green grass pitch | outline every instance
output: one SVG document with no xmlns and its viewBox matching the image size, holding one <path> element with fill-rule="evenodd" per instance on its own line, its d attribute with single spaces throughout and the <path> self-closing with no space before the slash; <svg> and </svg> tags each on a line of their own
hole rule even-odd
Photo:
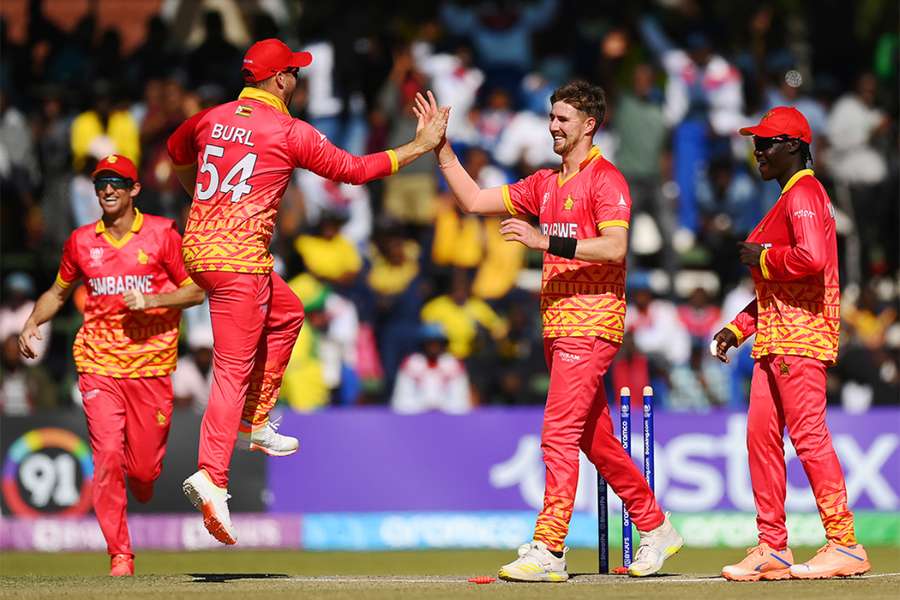
<svg viewBox="0 0 900 600">
<path fill-rule="evenodd" d="M 874 571 L 862 578 L 804 582 L 729 583 L 717 577 L 722 565 L 742 558 L 741 550 L 711 549 L 685 549 L 667 562 L 663 576 L 640 579 L 596 575 L 596 550 L 576 549 L 569 553 L 570 582 L 563 584 L 512 584 L 498 581 L 484 586 L 466 582 L 469 577 L 484 575 L 495 576 L 498 567 L 514 558 L 514 551 L 473 550 L 361 553 L 243 551 L 235 548 L 209 552 L 141 552 L 136 559 L 137 578 L 115 580 L 107 577 L 108 557 L 95 553 L 40 554 L 7 552 L 0 555 L 0 598 L 55 598 L 66 599 L 99 598 L 158 598 L 181 597 L 195 599 L 255 598 L 400 599 L 471 598 L 524 599 L 556 597 L 571 599 L 604 598 L 641 599 L 771 599 L 850 600 L 856 598 L 874 600 L 900 597 L 900 548 L 870 548 L 869 552 Z M 794 548 L 798 561 L 814 554 L 815 548 Z M 613 567 L 619 554 L 611 549 Z"/>
</svg>

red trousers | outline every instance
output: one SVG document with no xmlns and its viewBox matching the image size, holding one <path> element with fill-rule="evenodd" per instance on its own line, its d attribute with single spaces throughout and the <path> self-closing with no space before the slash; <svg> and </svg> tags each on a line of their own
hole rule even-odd
<svg viewBox="0 0 900 600">
<path fill-rule="evenodd" d="M 168 436 L 173 405 L 173 392 L 170 376 L 123 379 L 81 373 L 79 380 L 94 462 L 93 505 L 109 554 L 133 554 L 126 518 L 127 497 L 125 489 L 126 481 L 137 501 L 148 502 L 153 494 L 153 484 L 160 474 Z"/>
<path fill-rule="evenodd" d="M 303 305 L 298 298 L 278 274 L 248 274 L 224 272 L 201 272 L 192 274 L 192 279 L 208 293 L 214 341 L 213 356 L 213 378 L 209 400 L 201 426 L 198 464 L 200 469 L 205 469 L 218 487 L 227 487 L 230 460 L 240 426 L 256 428 L 266 424 L 269 413 L 277 401 L 283 375 L 304 319 Z"/>
<path fill-rule="evenodd" d="M 856 544 L 853 517 L 849 509 L 843 473 L 834 449 L 826 422 L 826 365 L 817 359 L 788 355 L 769 355 L 757 360 L 752 377 L 747 429 L 747 442 L 750 473 L 757 513 L 759 540 L 776 549 L 784 549 L 788 543 L 785 522 L 786 472 L 783 438 L 785 426 L 810 483 L 828 539 L 843 545 Z"/>
<path fill-rule="evenodd" d="M 598 337 L 562 337 L 544 339 L 545 356 L 550 373 L 550 381 L 543 422 L 542 447 L 546 469 L 544 505 L 536 524 L 534 539 L 542 541 L 553 551 L 562 550 L 573 510 L 579 471 L 579 450 L 583 451 L 622 500 L 639 530 L 648 531 L 661 525 L 665 518 L 643 476 L 614 433 L 603 383 L 603 377 L 620 346 Z"/>
</svg>

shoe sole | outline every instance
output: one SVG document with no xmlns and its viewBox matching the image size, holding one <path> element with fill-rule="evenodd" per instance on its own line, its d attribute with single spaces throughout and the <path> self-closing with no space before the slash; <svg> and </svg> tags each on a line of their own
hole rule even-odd
<svg viewBox="0 0 900 600">
<path fill-rule="evenodd" d="M 644 577 L 655 574 L 661 569 L 666 560 L 678 553 L 684 545 L 683 538 L 678 546 L 669 546 L 666 550 L 666 552 L 662 562 L 657 569 L 647 572 L 642 572 L 632 571 L 629 567 L 628 574 L 631 577 Z"/>
<path fill-rule="evenodd" d="M 208 532 L 218 541 L 227 545 L 232 545 L 236 544 L 236 538 L 230 534 L 213 509 L 212 503 L 204 501 L 198 490 L 188 481 L 183 482 L 183 491 L 194 507 L 201 511 L 203 517 L 204 525 Z"/>
<path fill-rule="evenodd" d="M 791 572 L 791 577 L 795 579 L 809 580 L 810 579 L 827 579 L 839 577 L 849 577 L 860 576 L 868 573 L 871 569 L 871 564 L 867 561 L 857 568 L 850 571 L 846 571 L 842 572 L 839 570 L 829 572 L 814 574 L 805 574 L 799 575 Z"/>
<path fill-rule="evenodd" d="M 735 575 L 729 574 L 723 571 L 721 576 L 728 581 L 741 582 L 753 582 L 762 580 L 765 581 L 786 580 L 791 578 L 791 573 L 789 568 L 784 569 L 778 569 L 761 573 L 754 573 L 746 575 Z"/>
<path fill-rule="evenodd" d="M 271 450 L 263 446 L 254 443 L 250 443 L 249 448 L 244 449 L 247 451 L 252 451 L 261 452 L 269 456 L 273 456 L 280 457 L 292 455 L 298 451 L 299 447 L 289 451 L 282 451 L 282 452 Z"/>
<path fill-rule="evenodd" d="M 561 583 L 566 582 L 569 578 L 567 573 L 561 575 L 556 573 L 548 573 L 543 576 L 536 575 L 534 578 L 527 578 L 527 576 L 516 576 L 503 569 L 501 569 L 498 574 L 499 578 L 505 581 L 517 583 Z"/>
</svg>

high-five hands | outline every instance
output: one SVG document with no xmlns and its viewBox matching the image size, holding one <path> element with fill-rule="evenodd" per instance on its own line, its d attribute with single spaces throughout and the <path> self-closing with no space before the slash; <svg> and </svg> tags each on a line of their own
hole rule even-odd
<svg viewBox="0 0 900 600">
<path fill-rule="evenodd" d="M 426 97 L 420 92 L 416 94 L 415 102 L 412 108 L 417 118 L 416 139 L 426 145 L 429 150 L 433 149 L 439 151 L 446 141 L 446 129 L 451 107 L 438 107 L 434 94 L 429 90 Z"/>
</svg>

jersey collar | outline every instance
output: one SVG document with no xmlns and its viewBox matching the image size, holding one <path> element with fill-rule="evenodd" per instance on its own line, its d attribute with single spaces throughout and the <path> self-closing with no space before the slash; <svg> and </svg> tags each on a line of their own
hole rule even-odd
<svg viewBox="0 0 900 600">
<path fill-rule="evenodd" d="M 782 190 L 781 194 L 783 195 L 787 193 L 802 177 L 807 176 L 814 176 L 814 171 L 811 169 L 802 169 L 793 175 L 788 181 Z"/>
<path fill-rule="evenodd" d="M 592 146 L 589 152 L 583 161 L 579 165 L 578 170 L 572 173 L 567 177 L 563 179 L 561 172 L 558 176 L 558 186 L 561 186 L 581 172 L 593 161 L 598 158 L 602 157 L 602 154 L 598 146 Z"/>
<path fill-rule="evenodd" d="M 129 232 L 135 233 L 139 232 L 143 224 L 143 214 L 134 206 L 134 219 Z M 102 219 L 96 223 L 95 229 L 95 233 L 100 234 L 106 232 L 106 228 Z"/>
<path fill-rule="evenodd" d="M 123 247 L 141 230 L 143 223 L 143 215 L 135 206 L 134 210 L 135 216 L 129 232 L 119 239 L 114 238 L 107 230 L 102 220 L 98 221 L 95 227 L 96 234 L 101 235 L 109 244 L 118 249 Z"/>
<path fill-rule="evenodd" d="M 245 87 L 241 92 L 238 99 L 252 99 L 262 102 L 271 106 L 285 114 L 290 114 L 284 102 L 276 96 L 262 89 L 250 87 Z"/>
</svg>

